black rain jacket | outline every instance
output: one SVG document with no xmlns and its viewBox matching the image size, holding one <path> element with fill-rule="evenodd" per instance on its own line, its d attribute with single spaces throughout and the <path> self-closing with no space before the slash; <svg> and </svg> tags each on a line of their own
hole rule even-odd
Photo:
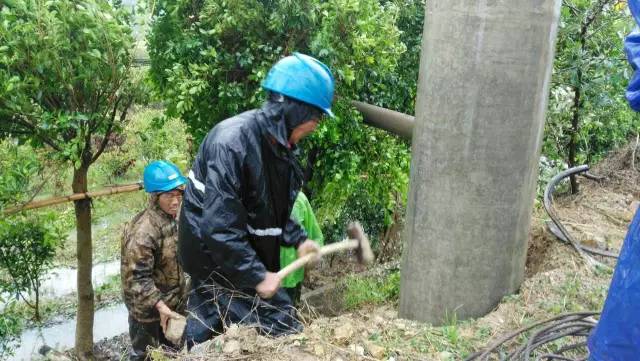
<svg viewBox="0 0 640 361">
<path fill-rule="evenodd" d="M 288 142 L 292 129 L 311 118 L 317 110 L 303 103 L 280 97 L 277 101 L 269 100 L 259 109 L 249 111 L 223 121 L 214 127 L 208 134 L 201 145 L 189 175 L 190 181 L 185 190 L 179 225 L 179 257 L 184 269 L 194 280 L 211 281 L 233 289 L 253 290 L 264 278 L 265 271 L 276 272 L 280 269 L 279 256 L 281 245 L 296 247 L 306 239 L 306 233 L 290 216 L 294 202 L 303 182 L 301 167 Z"/>
</svg>

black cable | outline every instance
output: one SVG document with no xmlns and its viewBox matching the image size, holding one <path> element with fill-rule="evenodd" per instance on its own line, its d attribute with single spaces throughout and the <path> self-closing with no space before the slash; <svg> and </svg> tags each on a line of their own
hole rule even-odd
<svg viewBox="0 0 640 361">
<path fill-rule="evenodd" d="M 583 246 L 573 238 L 561 222 L 552 205 L 553 197 L 556 187 L 562 180 L 573 175 L 584 173 L 586 178 L 599 180 L 603 177 L 599 177 L 589 174 L 589 165 L 583 165 L 571 168 L 559 173 L 550 180 L 545 189 L 543 199 L 543 203 L 545 210 L 551 219 L 553 224 L 556 227 L 549 227 L 552 233 L 553 234 L 560 239 L 571 244 L 582 257 L 590 263 L 596 262 L 592 258 L 585 254 L 585 252 L 611 258 L 617 258 L 617 255 L 607 251 L 591 247 Z"/>
<path fill-rule="evenodd" d="M 575 353 L 579 349 L 586 345 L 586 340 L 561 347 L 554 353 L 550 353 L 546 350 L 541 350 L 548 345 L 564 337 L 581 338 L 586 338 L 597 323 L 591 318 L 599 313 L 594 312 L 578 312 L 576 313 L 564 314 L 542 321 L 537 322 L 529 326 L 520 329 L 504 336 L 485 350 L 473 353 L 464 360 L 469 361 L 488 361 L 492 354 L 499 353 L 501 349 L 505 347 L 508 342 L 519 336 L 523 336 L 528 332 L 532 332 L 528 338 L 527 342 L 513 350 L 505 356 L 499 358 L 504 361 L 526 361 L 533 357 L 536 361 L 541 360 L 579 361 L 585 359 L 583 357 L 577 360 L 569 357 L 565 354 L 570 351 Z M 536 352 L 541 352 L 541 354 L 536 356 Z"/>
</svg>

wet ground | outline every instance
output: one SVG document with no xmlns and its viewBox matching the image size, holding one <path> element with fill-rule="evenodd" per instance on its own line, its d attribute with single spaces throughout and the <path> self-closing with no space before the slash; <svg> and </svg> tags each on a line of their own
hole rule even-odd
<svg viewBox="0 0 640 361">
<path fill-rule="evenodd" d="M 30 360 L 38 357 L 40 348 L 45 345 L 61 351 L 74 347 L 75 337 L 75 318 L 55 325 L 42 328 L 29 329 L 24 332 L 21 337 L 21 344 L 19 348 L 15 350 L 14 356 L 8 360 Z M 119 304 L 108 307 L 96 311 L 94 319 L 94 342 L 120 335 L 128 331 L 127 314 L 127 310 L 123 304 Z"/>
</svg>

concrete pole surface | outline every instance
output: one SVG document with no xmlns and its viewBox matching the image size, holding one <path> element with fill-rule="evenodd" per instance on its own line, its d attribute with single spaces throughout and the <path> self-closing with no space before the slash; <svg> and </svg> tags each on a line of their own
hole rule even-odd
<svg viewBox="0 0 640 361">
<path fill-rule="evenodd" d="M 527 242 L 533 203 L 561 0 L 433 0 L 427 2 L 420 68 L 415 127 L 412 142 L 412 162 L 401 279 L 400 317 L 441 324 L 454 315 L 460 319 L 482 316 L 492 310 L 505 295 L 515 292 L 523 281 Z"/>
</svg>

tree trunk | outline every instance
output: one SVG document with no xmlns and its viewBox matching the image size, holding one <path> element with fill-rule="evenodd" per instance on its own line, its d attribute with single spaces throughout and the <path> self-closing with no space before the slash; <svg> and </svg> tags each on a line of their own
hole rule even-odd
<svg viewBox="0 0 640 361">
<path fill-rule="evenodd" d="M 35 320 L 39 322 L 41 319 L 40 313 L 39 310 L 39 288 L 36 288 L 34 292 L 35 294 Z"/>
<path fill-rule="evenodd" d="M 75 210 L 77 234 L 77 261 L 78 259 L 77 286 L 78 302 L 75 345 L 76 355 L 81 360 L 93 359 L 93 327 L 94 305 L 94 294 L 92 284 L 92 245 L 91 222 L 91 199 L 74 200 Z M 83 193 L 88 191 L 87 178 L 88 166 L 82 166 L 74 171 L 72 188 L 74 193 Z"/>
<path fill-rule="evenodd" d="M 573 112 L 571 122 L 571 134 L 568 146 L 568 162 L 569 168 L 577 166 L 576 161 L 578 137 L 579 135 L 580 113 L 581 99 L 581 87 L 582 73 L 580 67 L 577 70 L 577 84 L 574 88 L 574 99 Z M 576 194 L 579 190 L 576 175 L 570 175 L 571 193 Z"/>
<path fill-rule="evenodd" d="M 481 316 L 492 310 L 505 295 L 515 292 L 523 281 L 527 241 L 537 180 L 537 174 L 561 0 L 483 0 L 427 0 L 412 146 L 411 175 L 404 238 L 399 317 L 441 324 L 453 316 L 462 319 Z"/>
</svg>

